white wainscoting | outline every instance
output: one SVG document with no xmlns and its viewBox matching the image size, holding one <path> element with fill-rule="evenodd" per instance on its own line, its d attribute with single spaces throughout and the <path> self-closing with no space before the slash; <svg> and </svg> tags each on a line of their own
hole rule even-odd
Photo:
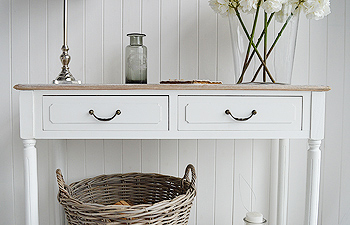
<svg viewBox="0 0 350 225">
<path fill-rule="evenodd" d="M 48 225 L 64 224 L 64 216 L 56 199 L 57 189 L 55 179 L 55 168 L 61 168 L 68 182 L 100 174 L 136 171 L 161 173 L 182 176 L 186 165 L 193 162 L 198 171 L 198 194 L 191 216 L 190 225 L 240 225 L 247 209 L 261 211 L 268 219 L 270 225 L 276 225 L 276 181 L 277 155 L 276 141 L 263 140 L 90 140 L 44 141 L 40 140 L 38 144 L 40 224 Z M 124 83 L 124 49 L 128 42 L 127 32 L 146 32 L 145 44 L 148 48 L 148 83 L 157 83 L 161 80 L 174 79 L 202 79 L 221 80 L 225 83 L 233 83 L 233 67 L 228 23 L 227 19 L 214 14 L 205 0 L 69 0 L 69 30 L 68 43 L 72 59 L 70 66 L 72 74 L 85 83 Z M 2 72 L 0 86 L 1 99 L 0 138 L 1 143 L 0 172 L 0 223 L 10 225 L 24 225 L 24 191 L 22 142 L 19 137 L 19 123 L 18 92 L 11 87 L 18 83 L 49 83 L 59 74 L 61 65 L 59 59 L 62 42 L 62 0 L 1 0 L 0 9 L 1 50 L 0 65 Z M 350 225 L 350 134 L 350 3 L 345 0 L 332 1 L 332 14 L 326 19 L 319 21 L 309 21 L 301 16 L 297 45 L 293 84 L 322 84 L 331 86 L 332 90 L 327 94 L 326 127 L 326 137 L 322 148 L 323 156 L 319 225 Z M 291 140 L 288 220 L 289 225 L 303 225 L 305 194 L 306 140 Z"/>
</svg>

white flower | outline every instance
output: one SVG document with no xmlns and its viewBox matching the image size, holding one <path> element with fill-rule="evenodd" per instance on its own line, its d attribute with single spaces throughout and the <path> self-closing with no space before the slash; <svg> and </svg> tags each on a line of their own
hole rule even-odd
<svg viewBox="0 0 350 225">
<path fill-rule="evenodd" d="M 265 12 L 269 13 L 278 12 L 282 9 L 282 1 L 280 0 L 267 0 L 262 4 L 262 8 L 266 11 Z"/>
<path fill-rule="evenodd" d="M 224 17 L 229 16 L 227 15 L 233 12 L 233 11 L 231 7 L 229 6 L 230 4 L 229 0 L 210 0 L 209 2 L 209 6 L 217 13 L 223 16 Z"/>
<path fill-rule="evenodd" d="M 328 0 L 305 0 L 305 2 L 303 3 L 305 14 L 306 12 L 306 17 L 309 19 L 313 19 L 318 20 L 322 19 L 329 14 L 330 14 L 330 1 Z"/>
<path fill-rule="evenodd" d="M 294 14 L 299 13 L 299 9 L 298 4 L 299 4 L 299 0 L 288 0 L 290 1 L 286 1 L 286 3 L 282 4 L 282 9 L 275 14 L 275 17 L 276 21 L 283 23 L 287 20 L 287 19 L 292 13 Z"/>
<path fill-rule="evenodd" d="M 242 12 L 246 13 L 250 13 L 254 12 L 257 8 L 257 5 L 259 0 L 240 0 L 239 3 L 239 7 L 241 11 L 242 9 Z"/>
</svg>

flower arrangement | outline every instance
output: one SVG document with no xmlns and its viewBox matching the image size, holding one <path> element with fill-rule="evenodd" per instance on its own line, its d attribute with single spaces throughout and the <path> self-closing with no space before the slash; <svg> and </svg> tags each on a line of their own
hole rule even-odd
<svg viewBox="0 0 350 225">
<path fill-rule="evenodd" d="M 330 0 L 209 0 L 210 7 L 217 13 L 225 17 L 235 15 L 237 18 L 245 36 L 246 36 L 249 42 L 247 48 L 246 54 L 240 76 L 238 79 L 237 83 L 242 83 L 244 75 L 255 53 L 259 59 L 260 65 L 256 71 L 251 82 L 254 82 L 261 69 L 263 69 L 263 80 L 265 83 L 268 75 L 271 82 L 275 83 L 275 81 L 267 66 L 267 60 L 293 16 L 298 15 L 300 11 L 303 11 L 308 19 L 312 19 L 319 20 L 330 14 Z M 268 28 L 273 18 L 282 25 L 268 50 L 267 44 Z M 264 15 L 263 28 L 259 37 L 256 42 L 254 41 L 260 9 Z M 250 33 L 248 31 L 246 25 L 241 17 L 241 13 L 254 14 L 252 29 Z M 264 39 L 263 54 L 259 53 L 258 46 Z"/>
</svg>

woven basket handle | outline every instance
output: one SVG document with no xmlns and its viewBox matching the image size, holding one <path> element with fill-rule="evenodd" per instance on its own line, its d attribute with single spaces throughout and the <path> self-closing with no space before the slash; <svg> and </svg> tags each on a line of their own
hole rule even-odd
<svg viewBox="0 0 350 225">
<path fill-rule="evenodd" d="M 56 172 L 56 176 L 59 189 L 59 191 L 67 195 L 68 196 L 69 194 L 65 188 L 68 185 L 66 185 L 64 180 L 63 177 L 62 173 L 60 169 L 57 169 Z"/>
<path fill-rule="evenodd" d="M 190 186 L 195 189 L 195 185 L 196 177 L 195 167 L 191 164 L 188 164 L 185 170 L 185 173 L 183 179 L 188 181 L 189 183 L 190 181 Z M 189 180 L 189 173 L 191 169 L 191 180 Z"/>
</svg>

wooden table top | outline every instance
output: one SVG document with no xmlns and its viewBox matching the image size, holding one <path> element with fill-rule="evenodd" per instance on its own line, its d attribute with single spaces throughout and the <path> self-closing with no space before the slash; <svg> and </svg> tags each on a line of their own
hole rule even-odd
<svg viewBox="0 0 350 225">
<path fill-rule="evenodd" d="M 320 92 L 329 91 L 330 87 L 326 86 L 306 85 L 294 85 L 272 84 L 263 84 L 259 83 L 255 84 L 248 83 L 250 84 L 18 84 L 13 87 L 14 89 L 23 91 L 28 90 L 32 91 L 33 90 L 259 90 L 282 91 L 316 91 Z"/>
</svg>

